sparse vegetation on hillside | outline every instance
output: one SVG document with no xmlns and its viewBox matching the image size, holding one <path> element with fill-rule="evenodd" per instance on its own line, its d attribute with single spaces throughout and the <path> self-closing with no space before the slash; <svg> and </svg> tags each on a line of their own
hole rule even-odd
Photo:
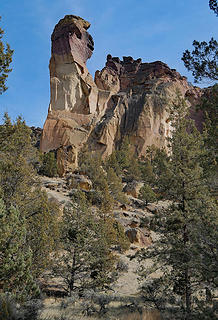
<svg viewBox="0 0 218 320">
<path fill-rule="evenodd" d="M 37 155 L 31 144 L 29 129 L 20 117 L 13 124 L 7 114 L 4 123 L 0 128 L 0 151 L 1 155 L 0 166 L 0 193 L 3 203 L 2 212 L 0 217 L 1 233 L 1 253 L 4 254 L 0 259 L 3 259 L 5 263 L 2 267 L 5 272 L 0 274 L 8 280 L 1 279 L 4 283 L 3 292 L 12 292 L 18 298 L 24 293 L 31 296 L 31 288 L 28 282 L 34 283 L 37 276 L 48 267 L 50 254 L 57 247 L 58 231 L 58 224 L 59 208 L 53 203 L 49 201 L 46 193 L 42 191 L 36 178 L 36 174 L 33 167 L 33 163 Z M 6 263 L 14 263 L 14 266 Z M 16 272 L 16 281 L 14 278 Z"/>
<path fill-rule="evenodd" d="M 171 202 L 168 208 L 155 216 L 155 230 L 160 233 L 160 239 L 148 250 L 142 252 L 141 259 L 152 258 L 154 263 L 152 268 L 143 270 L 141 274 L 145 282 L 143 287 L 145 298 L 153 300 L 160 309 L 165 308 L 166 304 L 172 307 L 171 314 L 175 313 L 176 319 L 215 319 L 215 313 L 211 306 L 211 301 L 216 284 L 217 246 L 217 208 L 216 203 L 210 193 L 204 177 L 204 172 L 202 166 L 202 155 L 206 153 L 203 137 L 197 130 L 192 120 L 187 118 L 187 109 L 184 100 L 178 98 L 178 102 L 171 109 L 172 132 L 172 136 L 169 140 L 171 149 L 169 160 L 165 165 L 166 170 L 160 174 L 164 176 L 165 190 L 165 195 Z M 156 270 L 160 271 L 160 278 L 152 280 L 148 275 Z"/>
<path fill-rule="evenodd" d="M 66 288 L 70 296 L 74 291 L 100 287 L 101 287 L 110 282 L 109 274 L 112 270 L 114 262 L 114 258 L 110 251 L 110 245 L 107 240 L 103 231 L 101 221 L 98 217 L 93 215 L 89 208 L 89 204 L 87 201 L 83 192 L 79 191 L 78 190 L 77 201 L 70 206 L 65 208 L 62 222 L 61 237 L 61 253 L 55 261 L 54 270 L 54 274 L 63 278 L 66 284 Z"/>
<path fill-rule="evenodd" d="M 157 200 L 156 194 L 155 193 L 149 185 L 146 184 L 140 189 L 139 196 L 140 199 L 145 201 L 147 206 L 148 202 L 153 202 Z"/>
</svg>

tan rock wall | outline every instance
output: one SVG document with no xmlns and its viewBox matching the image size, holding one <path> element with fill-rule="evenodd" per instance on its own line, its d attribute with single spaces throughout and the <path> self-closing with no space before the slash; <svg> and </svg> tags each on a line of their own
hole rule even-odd
<svg viewBox="0 0 218 320">
<path fill-rule="evenodd" d="M 185 78 L 162 62 L 158 61 L 151 63 L 142 63 L 141 59 L 135 60 L 131 57 L 123 57 L 123 62 L 117 57 L 107 56 L 106 66 L 100 71 L 96 71 L 95 82 L 86 67 L 86 60 L 91 57 L 95 45 L 87 30 L 91 24 L 77 16 L 66 16 L 55 26 L 52 36 L 52 54 L 50 62 L 50 77 L 51 95 L 48 116 L 45 122 L 41 139 L 41 151 L 57 150 L 59 174 L 63 174 L 67 171 L 72 170 L 77 166 L 77 156 L 80 149 L 87 143 L 90 150 L 100 152 L 104 158 L 109 155 L 119 145 L 123 138 L 127 135 L 138 156 L 144 155 L 147 147 L 153 144 L 158 147 L 166 147 L 166 138 L 170 133 L 170 124 L 167 111 L 168 106 L 176 97 L 178 91 L 185 97 L 192 111 L 192 115 L 200 127 L 202 122 L 194 107 L 199 100 L 202 93 L 201 89 L 190 86 Z"/>
</svg>

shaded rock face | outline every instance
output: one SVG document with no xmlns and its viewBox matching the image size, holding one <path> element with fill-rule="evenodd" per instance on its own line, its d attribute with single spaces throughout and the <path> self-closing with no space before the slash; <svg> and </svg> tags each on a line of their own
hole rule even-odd
<svg viewBox="0 0 218 320">
<path fill-rule="evenodd" d="M 154 144 L 158 147 L 166 147 L 167 143 L 166 138 L 170 133 L 170 123 L 168 120 L 167 106 L 175 99 L 179 91 L 183 97 L 186 97 L 188 105 L 192 107 L 198 102 L 202 94 L 201 89 L 190 86 L 185 77 L 183 77 L 175 70 L 171 69 L 165 64 L 159 61 L 151 63 L 142 63 L 141 59 L 134 60 L 132 57 L 123 57 L 122 61 L 117 57 L 113 57 L 108 54 L 105 68 L 101 71 L 97 71 L 95 75 L 95 81 L 100 91 L 107 90 L 113 93 L 107 103 L 107 107 L 104 114 L 93 130 L 90 140 L 94 145 L 94 149 L 100 149 L 103 155 L 108 155 L 120 142 L 124 136 L 128 135 L 130 142 L 139 156 L 145 154 L 147 146 Z"/>
<path fill-rule="evenodd" d="M 159 61 L 151 63 L 143 63 L 141 59 L 135 60 L 131 57 L 123 57 L 123 61 L 108 54 L 105 67 L 100 71 L 96 71 L 94 81 L 87 70 L 86 62 L 91 56 L 94 49 L 94 42 L 87 30 L 91 24 L 78 16 L 68 15 L 56 25 L 52 34 L 52 46 L 50 64 L 50 80 L 51 94 L 48 115 L 44 125 L 40 146 L 43 153 L 52 150 L 57 150 L 57 161 L 60 176 L 77 167 L 77 156 L 80 149 L 87 143 L 90 150 L 100 152 L 103 158 L 111 154 L 113 150 L 119 146 L 124 136 L 128 135 L 131 144 L 138 156 L 145 154 L 147 146 L 154 144 L 158 147 L 166 147 L 166 138 L 170 133 L 170 123 L 168 119 L 167 107 L 175 98 L 178 91 L 187 99 L 189 105 L 192 109 L 193 118 L 200 124 L 199 118 L 194 109 L 202 94 L 202 90 L 189 85 L 186 79 L 173 69 L 171 69 L 165 64 Z"/>
</svg>

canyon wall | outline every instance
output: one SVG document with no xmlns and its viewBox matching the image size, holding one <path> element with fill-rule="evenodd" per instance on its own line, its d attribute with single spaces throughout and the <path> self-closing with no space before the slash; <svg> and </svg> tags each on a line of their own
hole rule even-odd
<svg viewBox="0 0 218 320">
<path fill-rule="evenodd" d="M 91 56 L 94 49 L 94 43 L 92 37 L 87 31 L 90 26 L 88 22 L 77 16 L 68 15 L 56 25 L 51 37 L 52 44 L 50 64 L 50 91 L 51 95 L 47 118 L 44 124 L 40 147 L 44 153 L 56 149 L 59 174 L 63 175 L 67 171 L 76 169 L 78 153 L 85 144 L 90 151 L 98 151 L 104 157 L 110 155 L 114 149 L 118 147 L 125 136 L 128 136 L 131 144 L 138 156 L 144 155 L 147 147 L 153 144 L 158 147 L 166 147 L 166 138 L 170 133 L 170 123 L 168 119 L 167 107 L 174 101 L 178 93 L 185 97 L 195 119 L 200 127 L 202 121 L 196 113 L 194 108 L 202 94 L 202 90 L 189 84 L 185 78 L 162 62 L 143 63 L 141 59 L 135 60 L 131 57 L 123 57 L 123 61 L 117 57 L 107 56 L 105 67 L 100 71 L 96 71 L 94 81 L 87 69 L 86 62 Z"/>
</svg>

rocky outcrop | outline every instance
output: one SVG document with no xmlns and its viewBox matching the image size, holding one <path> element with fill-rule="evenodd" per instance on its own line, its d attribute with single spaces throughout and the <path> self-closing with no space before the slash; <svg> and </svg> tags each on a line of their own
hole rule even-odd
<svg viewBox="0 0 218 320">
<path fill-rule="evenodd" d="M 30 127 L 31 132 L 30 134 L 32 145 L 38 149 L 40 148 L 40 141 L 42 133 L 42 129 L 41 128 L 32 126 L 33 127 Z"/>
<path fill-rule="evenodd" d="M 126 231 L 126 235 L 128 238 L 130 242 L 130 243 L 135 244 L 141 247 L 147 247 L 151 245 L 152 244 L 152 240 L 150 234 L 151 233 L 147 230 L 142 228 L 143 229 L 135 228 L 131 228 Z"/>
<path fill-rule="evenodd" d="M 68 166 L 71 170 L 75 167 L 77 160 L 77 153 L 79 149 L 86 141 L 89 135 L 93 118 L 96 111 L 98 89 L 87 69 L 86 62 L 91 56 L 94 48 L 94 43 L 92 37 L 87 31 L 90 25 L 88 22 L 77 16 L 68 15 L 58 23 L 55 27 L 51 37 L 52 44 L 50 64 L 49 63 L 50 77 L 50 102 L 47 119 L 44 125 L 43 132 L 41 139 L 41 151 L 47 152 L 51 150 L 57 150 L 57 156 L 59 172 L 62 175 Z"/>
<path fill-rule="evenodd" d="M 123 190 L 126 194 L 131 196 L 135 198 L 138 198 L 139 194 L 141 188 L 143 187 L 144 183 L 139 181 L 134 180 L 130 182 L 126 184 L 126 185 Z"/>
<path fill-rule="evenodd" d="M 86 68 L 86 61 L 91 57 L 94 47 L 93 39 L 87 31 L 91 24 L 79 17 L 70 15 L 61 20 L 55 27 L 51 37 L 52 45 L 50 64 L 50 77 L 51 95 L 48 115 L 43 130 L 41 141 L 41 151 L 57 150 L 57 157 L 59 172 L 62 175 L 68 171 L 72 171 L 77 165 L 77 156 L 79 151 L 84 144 L 88 145 L 90 150 L 100 152 L 104 158 L 120 145 L 123 137 L 128 136 L 131 144 L 138 156 L 145 154 L 147 146 L 154 144 L 158 147 L 166 147 L 166 138 L 170 133 L 170 123 L 168 117 L 167 106 L 174 101 L 179 91 L 183 97 L 185 97 L 199 126 L 202 122 L 196 114 L 194 107 L 202 95 L 202 89 L 191 86 L 175 69 L 171 69 L 165 64 L 159 61 L 151 63 L 143 63 L 141 59 L 135 60 L 131 57 L 123 57 L 123 61 L 108 54 L 105 67 L 100 71 L 96 71 L 94 81 Z"/>
<path fill-rule="evenodd" d="M 176 97 L 178 92 L 187 99 L 187 103 L 191 107 L 197 103 L 202 93 L 201 89 L 189 85 L 185 77 L 183 77 L 175 70 L 170 68 L 165 64 L 159 61 L 151 63 L 142 63 L 141 59 L 134 60 L 132 57 L 123 57 L 122 61 L 117 57 L 112 57 L 108 55 L 105 68 L 101 71 L 97 71 L 95 75 L 95 81 L 100 91 L 109 90 L 113 92 L 107 103 L 107 107 L 104 114 L 100 120 L 96 125 L 89 140 L 91 144 L 95 145 L 93 149 L 101 150 L 104 156 L 110 154 L 114 148 L 119 145 L 124 136 L 128 135 L 130 142 L 139 156 L 145 154 L 147 146 L 154 144 L 158 147 L 166 147 L 166 138 L 170 133 L 170 123 L 168 119 L 167 107 Z"/>
</svg>

